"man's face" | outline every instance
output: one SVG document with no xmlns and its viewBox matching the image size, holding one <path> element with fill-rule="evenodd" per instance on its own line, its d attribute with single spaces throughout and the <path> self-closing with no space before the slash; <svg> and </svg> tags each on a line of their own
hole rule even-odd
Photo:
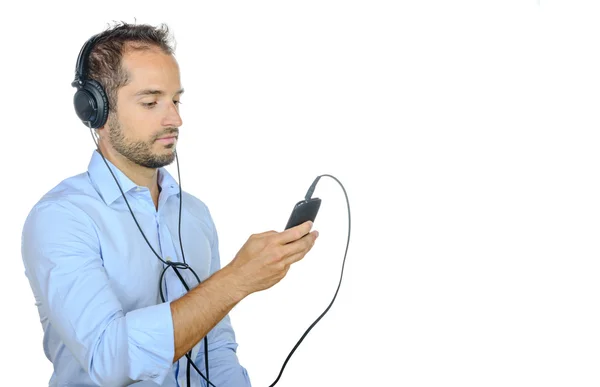
<svg viewBox="0 0 600 387">
<path fill-rule="evenodd" d="M 148 168 L 159 168 L 172 163 L 175 157 L 175 148 L 178 137 L 178 129 L 182 122 L 179 112 L 179 102 L 182 92 L 178 64 L 172 55 L 165 54 L 158 47 L 147 50 L 127 51 L 123 57 L 122 65 L 129 77 L 129 83 L 117 91 L 117 114 L 110 112 L 107 124 L 109 143 L 116 151 L 132 162 Z"/>
</svg>

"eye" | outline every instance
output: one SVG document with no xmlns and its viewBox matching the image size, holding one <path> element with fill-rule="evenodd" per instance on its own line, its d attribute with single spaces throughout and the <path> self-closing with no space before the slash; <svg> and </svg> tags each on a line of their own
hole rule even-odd
<svg viewBox="0 0 600 387">
<path fill-rule="evenodd" d="M 147 108 L 153 108 L 156 103 L 157 102 L 152 102 L 148 103 L 142 103 L 142 107 L 143 106 Z"/>
<path fill-rule="evenodd" d="M 174 100 L 173 103 L 177 105 L 179 105 L 183 103 L 180 101 Z"/>
</svg>

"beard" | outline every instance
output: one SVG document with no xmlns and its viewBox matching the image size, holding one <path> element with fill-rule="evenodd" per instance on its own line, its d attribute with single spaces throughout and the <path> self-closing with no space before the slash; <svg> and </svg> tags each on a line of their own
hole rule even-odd
<svg viewBox="0 0 600 387">
<path fill-rule="evenodd" d="M 108 123 L 111 129 L 109 133 L 109 142 L 115 150 L 130 161 L 143 167 L 155 169 L 163 167 L 172 163 L 175 158 L 175 144 L 169 144 L 164 147 L 168 148 L 172 148 L 172 151 L 164 154 L 155 154 L 152 150 L 152 146 L 158 137 L 172 133 L 176 133 L 177 128 L 173 128 L 167 133 L 162 133 L 151 140 L 147 142 L 141 141 L 136 141 L 132 142 L 127 140 L 124 135 L 120 124 L 115 114 L 111 113 L 108 119 Z"/>
</svg>

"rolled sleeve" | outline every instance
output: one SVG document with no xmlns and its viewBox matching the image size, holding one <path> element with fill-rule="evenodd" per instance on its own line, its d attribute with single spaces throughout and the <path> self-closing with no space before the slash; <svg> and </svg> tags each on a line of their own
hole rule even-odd
<svg viewBox="0 0 600 387">
<path fill-rule="evenodd" d="M 25 221 L 22 237 L 22 252 L 26 275 L 51 327 L 89 376 L 93 382 L 99 385 L 128 385 L 135 381 L 150 380 L 160 386 L 170 370 L 174 352 L 174 337 L 172 317 L 169 303 L 149 306 L 124 314 L 122 306 L 112 289 L 102 261 L 98 237 L 93 224 L 84 212 L 73 206 L 50 202 L 36 206 Z"/>
<path fill-rule="evenodd" d="M 136 375 L 138 380 L 145 380 L 150 379 L 161 385 L 171 368 L 174 355 L 174 332 L 172 316 L 169 301 L 155 306 L 144 308 L 129 312 L 126 316 L 128 345 L 128 355 L 130 363 L 129 375 Z"/>
</svg>

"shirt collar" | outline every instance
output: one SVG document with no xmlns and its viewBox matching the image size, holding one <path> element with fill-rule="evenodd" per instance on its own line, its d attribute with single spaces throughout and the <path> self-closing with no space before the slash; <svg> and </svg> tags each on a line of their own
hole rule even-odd
<svg viewBox="0 0 600 387">
<path fill-rule="evenodd" d="M 90 160 L 88 167 L 88 174 L 93 184 L 105 203 L 109 206 L 122 195 L 111 173 L 108 169 L 100 153 L 95 149 Z M 158 183 L 161 188 L 159 197 L 164 200 L 172 195 L 179 194 L 179 187 L 176 181 L 164 167 L 158 168 Z M 106 158 L 106 163 L 110 166 L 122 189 L 126 193 L 139 187 L 110 161 Z"/>
</svg>

